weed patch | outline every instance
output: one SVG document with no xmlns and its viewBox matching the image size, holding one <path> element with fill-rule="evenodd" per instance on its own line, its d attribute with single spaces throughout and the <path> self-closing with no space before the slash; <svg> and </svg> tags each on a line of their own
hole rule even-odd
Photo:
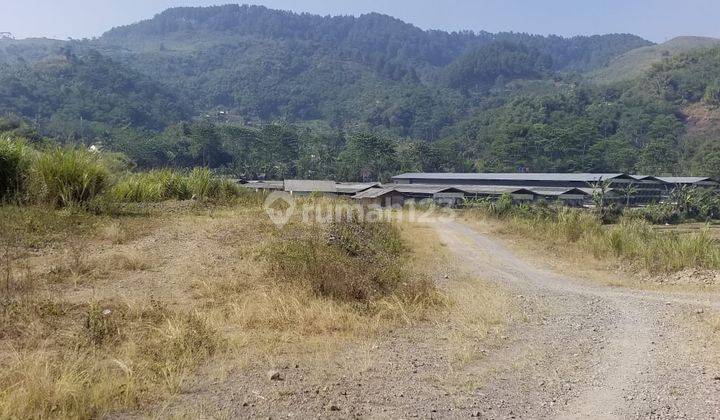
<svg viewBox="0 0 720 420">
<path fill-rule="evenodd" d="M 393 295 L 412 300 L 431 295 L 433 291 L 432 283 L 412 277 L 404 268 L 402 242 L 399 231 L 391 223 L 359 221 L 351 218 L 299 234 L 295 233 L 290 239 L 284 239 L 274 242 L 266 251 L 270 276 L 280 281 L 306 287 L 319 296 L 367 305 L 379 299 Z"/>
</svg>

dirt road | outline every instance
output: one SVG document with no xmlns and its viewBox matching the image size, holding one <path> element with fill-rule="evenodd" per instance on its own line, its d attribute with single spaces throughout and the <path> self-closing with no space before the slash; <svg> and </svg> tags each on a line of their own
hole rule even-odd
<svg viewBox="0 0 720 420">
<path fill-rule="evenodd" d="M 720 418 L 720 345 L 709 338 L 705 316 L 720 309 L 720 296 L 672 294 L 606 287 L 542 268 L 513 252 L 496 239 L 487 236 L 460 222 L 434 223 L 437 233 L 454 260 L 452 264 L 470 272 L 470 278 L 491 281 L 510 292 L 524 314 L 522 322 L 514 322 L 496 338 L 477 342 L 474 349 L 484 356 L 460 365 L 449 359 L 444 326 L 431 325 L 392 332 L 372 342 L 339 350 L 327 359 L 310 365 L 305 359 L 281 358 L 271 363 L 280 368 L 284 380 L 272 382 L 266 378 L 268 363 L 259 363 L 256 368 L 231 373 L 226 381 L 200 384 L 165 408 L 159 415 L 194 415 L 200 417 L 280 417 L 464 418 Z"/>
<path fill-rule="evenodd" d="M 480 413 L 491 417 L 537 416 L 576 418 L 580 417 L 609 418 L 659 417 L 720 418 L 720 369 L 716 351 L 707 342 L 698 319 L 707 311 L 720 309 L 719 296 L 701 298 L 696 295 L 668 294 L 598 286 L 539 268 L 523 260 L 498 242 L 457 221 L 437 225 L 439 235 L 459 260 L 485 279 L 505 285 L 520 295 L 524 305 L 540 305 L 548 309 L 541 319 L 529 318 L 529 323 L 519 326 L 508 335 L 509 345 L 499 348 L 485 360 L 515 359 L 507 369 L 501 369 L 478 392 L 486 411 Z"/>
</svg>

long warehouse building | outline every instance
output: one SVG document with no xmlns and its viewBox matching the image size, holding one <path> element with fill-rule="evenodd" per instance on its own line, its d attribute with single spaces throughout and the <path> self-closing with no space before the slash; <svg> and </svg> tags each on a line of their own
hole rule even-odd
<svg viewBox="0 0 720 420">
<path fill-rule="evenodd" d="M 655 177 L 649 176 L 636 177 L 622 173 L 478 173 L 407 173 L 392 177 L 393 183 L 400 185 L 414 184 L 435 185 L 507 186 L 531 189 L 537 189 L 538 187 L 592 189 L 604 183 L 609 189 L 617 192 L 619 196 L 630 194 L 632 203 L 641 203 L 659 201 L 667 190 L 665 182 Z"/>
</svg>

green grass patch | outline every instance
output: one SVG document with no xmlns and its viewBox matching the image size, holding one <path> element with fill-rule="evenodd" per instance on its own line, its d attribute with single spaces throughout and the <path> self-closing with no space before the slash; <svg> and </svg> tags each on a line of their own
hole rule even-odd
<svg viewBox="0 0 720 420">
<path fill-rule="evenodd" d="M 200 200 L 226 200 L 240 195 L 240 188 L 233 182 L 227 179 L 213 175 L 209 169 L 203 168 L 197 168 L 188 173 L 169 169 L 156 170 L 129 175 L 111 189 L 109 195 L 112 200 L 119 202 L 159 202 L 167 200 L 187 200 L 193 198 Z"/>
<path fill-rule="evenodd" d="M 0 201 L 5 201 L 17 197 L 17 195 L 24 191 L 27 178 L 27 173 L 32 161 L 33 151 L 24 141 L 7 138 L 0 138 Z"/>
<path fill-rule="evenodd" d="M 29 171 L 29 191 L 31 200 L 56 207 L 63 207 L 87 204 L 90 200 L 103 193 L 110 183 L 110 172 L 103 163 L 100 154 L 77 148 L 57 148 L 40 154 L 34 161 Z"/>
</svg>

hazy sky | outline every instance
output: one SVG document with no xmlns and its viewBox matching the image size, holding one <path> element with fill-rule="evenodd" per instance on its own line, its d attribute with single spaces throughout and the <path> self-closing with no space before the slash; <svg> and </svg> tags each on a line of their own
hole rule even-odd
<svg viewBox="0 0 720 420">
<path fill-rule="evenodd" d="M 508 31 L 565 35 L 592 34 L 618 32 L 634 33 L 656 42 L 660 42 L 679 35 L 694 35 L 720 37 L 720 0 L 451 0 L 263 0 L 245 2 L 269 7 L 322 14 L 358 14 L 375 11 L 391 15 L 426 29 Z M 185 0 L 0 0 L 0 32 L 10 31 L 18 38 L 43 36 L 64 39 L 69 37 L 78 38 L 98 36 L 111 27 L 149 18 L 167 8 L 175 6 L 193 6 L 229 3 L 233 1 Z"/>
</svg>

